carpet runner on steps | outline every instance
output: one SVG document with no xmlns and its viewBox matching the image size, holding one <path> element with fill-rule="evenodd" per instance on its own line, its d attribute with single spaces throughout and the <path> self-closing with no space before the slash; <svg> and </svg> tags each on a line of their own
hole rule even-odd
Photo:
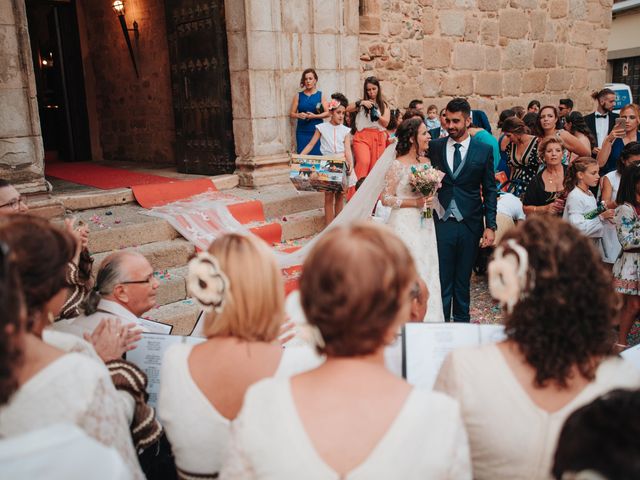
<svg viewBox="0 0 640 480">
<path fill-rule="evenodd" d="M 157 175 L 141 173 L 125 169 L 109 167 L 98 165 L 92 162 L 57 162 L 53 163 L 45 163 L 45 175 L 65 180 L 70 182 L 94 187 L 106 190 L 111 189 L 127 187 L 139 185 L 180 182 L 167 177 Z"/>
</svg>

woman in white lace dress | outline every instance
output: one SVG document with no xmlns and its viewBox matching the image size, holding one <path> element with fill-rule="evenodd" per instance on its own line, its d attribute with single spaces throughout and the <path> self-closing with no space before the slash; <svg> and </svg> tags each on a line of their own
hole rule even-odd
<svg viewBox="0 0 640 480">
<path fill-rule="evenodd" d="M 7 254 L 8 264 L 16 268 L 25 299 L 24 317 L 16 325 L 2 330 L 4 335 L 13 331 L 13 347 L 21 347 L 21 362 L 12 372 L 15 391 L 4 405 L 0 406 L 0 437 L 12 437 L 46 427 L 55 423 L 74 423 L 89 436 L 106 446 L 114 448 L 124 460 L 133 478 L 144 479 L 133 445 L 126 418 L 105 365 L 79 353 L 66 353 L 42 341 L 42 331 L 59 313 L 67 297 L 67 265 L 75 252 L 75 241 L 68 233 L 50 225 L 46 220 L 25 216 L 16 216 L 0 220 L 0 240 Z"/>
<path fill-rule="evenodd" d="M 221 479 L 350 480 L 401 479 L 462 480 L 471 479 L 467 440 L 458 405 L 447 396 L 413 387 L 385 368 L 384 347 L 395 340 L 397 330 L 410 318 L 411 294 L 418 277 L 408 249 L 387 228 L 367 222 L 331 229 L 317 242 L 304 263 L 300 286 L 301 303 L 308 321 L 317 331 L 318 351 L 326 355 L 326 362 L 318 368 L 288 379 L 267 379 L 255 384 L 247 391 L 241 413 L 233 424 L 231 445 Z"/>
<path fill-rule="evenodd" d="M 435 226 L 432 218 L 421 219 L 421 211 L 424 205 L 431 206 L 433 197 L 426 198 L 417 192 L 413 192 L 409 182 L 411 167 L 429 160 L 420 155 L 427 150 L 430 137 L 425 125 L 419 118 L 405 120 L 398 128 L 396 132 L 397 143 L 396 148 L 397 156 L 386 175 L 385 187 L 382 196 L 382 204 L 393 208 L 387 223 L 399 237 L 405 242 L 415 261 L 419 275 L 425 282 L 429 291 L 428 307 L 424 322 L 443 322 L 444 318 L 441 295 Z"/>
</svg>

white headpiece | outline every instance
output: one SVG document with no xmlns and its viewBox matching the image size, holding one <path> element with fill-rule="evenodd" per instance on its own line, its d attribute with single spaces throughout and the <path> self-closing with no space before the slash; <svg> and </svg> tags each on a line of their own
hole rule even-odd
<svg viewBox="0 0 640 480">
<path fill-rule="evenodd" d="M 534 284 L 533 271 L 530 280 L 527 279 L 528 269 L 528 253 L 526 249 L 520 245 L 513 239 L 509 239 L 505 244 L 512 250 L 505 255 L 503 245 L 498 246 L 495 251 L 494 258 L 488 266 L 489 286 L 489 290 L 492 297 L 499 301 L 502 306 L 506 306 L 507 312 L 511 313 L 514 307 L 521 299 L 525 298 L 529 290 L 533 288 Z"/>
<path fill-rule="evenodd" d="M 187 289 L 189 293 L 205 311 L 209 312 L 214 311 L 217 313 L 222 313 L 226 301 L 230 285 L 227 277 L 221 269 L 218 260 L 207 252 L 200 252 L 188 263 Z"/>
</svg>

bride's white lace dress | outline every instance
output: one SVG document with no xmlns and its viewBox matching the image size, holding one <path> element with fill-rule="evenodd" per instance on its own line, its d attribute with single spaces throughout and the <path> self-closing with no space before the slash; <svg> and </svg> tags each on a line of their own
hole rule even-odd
<svg viewBox="0 0 640 480">
<path fill-rule="evenodd" d="M 388 222 L 389 227 L 403 240 L 414 258 L 418 272 L 427 285 L 429 292 L 428 307 L 424 322 L 444 322 L 439 273 L 439 265 L 434 220 L 428 218 L 423 220 L 421 225 L 421 210 L 417 208 L 400 208 L 402 200 L 420 197 L 420 194 L 413 192 L 409 183 L 410 167 L 397 160 L 394 160 L 385 177 L 385 185 L 382 196 L 382 202 L 385 206 L 392 207 Z"/>
</svg>

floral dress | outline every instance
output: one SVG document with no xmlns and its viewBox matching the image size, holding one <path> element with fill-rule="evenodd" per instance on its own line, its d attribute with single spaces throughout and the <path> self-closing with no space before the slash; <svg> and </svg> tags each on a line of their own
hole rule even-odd
<svg viewBox="0 0 640 480">
<path fill-rule="evenodd" d="M 508 159 L 507 163 L 510 170 L 511 176 L 508 191 L 518 197 L 522 200 L 528 185 L 534 178 L 538 172 L 540 164 L 538 156 L 538 137 L 533 137 L 527 146 L 520 159 L 517 158 L 516 152 L 517 148 L 513 143 L 509 143 L 505 150 Z"/>
<path fill-rule="evenodd" d="M 613 269 L 614 281 L 615 288 L 617 292 L 628 295 L 640 295 L 640 218 L 636 209 L 632 205 L 625 203 L 617 208 L 615 214 L 616 228 L 619 240 L 622 247 L 622 252 L 615 262 Z"/>
</svg>

